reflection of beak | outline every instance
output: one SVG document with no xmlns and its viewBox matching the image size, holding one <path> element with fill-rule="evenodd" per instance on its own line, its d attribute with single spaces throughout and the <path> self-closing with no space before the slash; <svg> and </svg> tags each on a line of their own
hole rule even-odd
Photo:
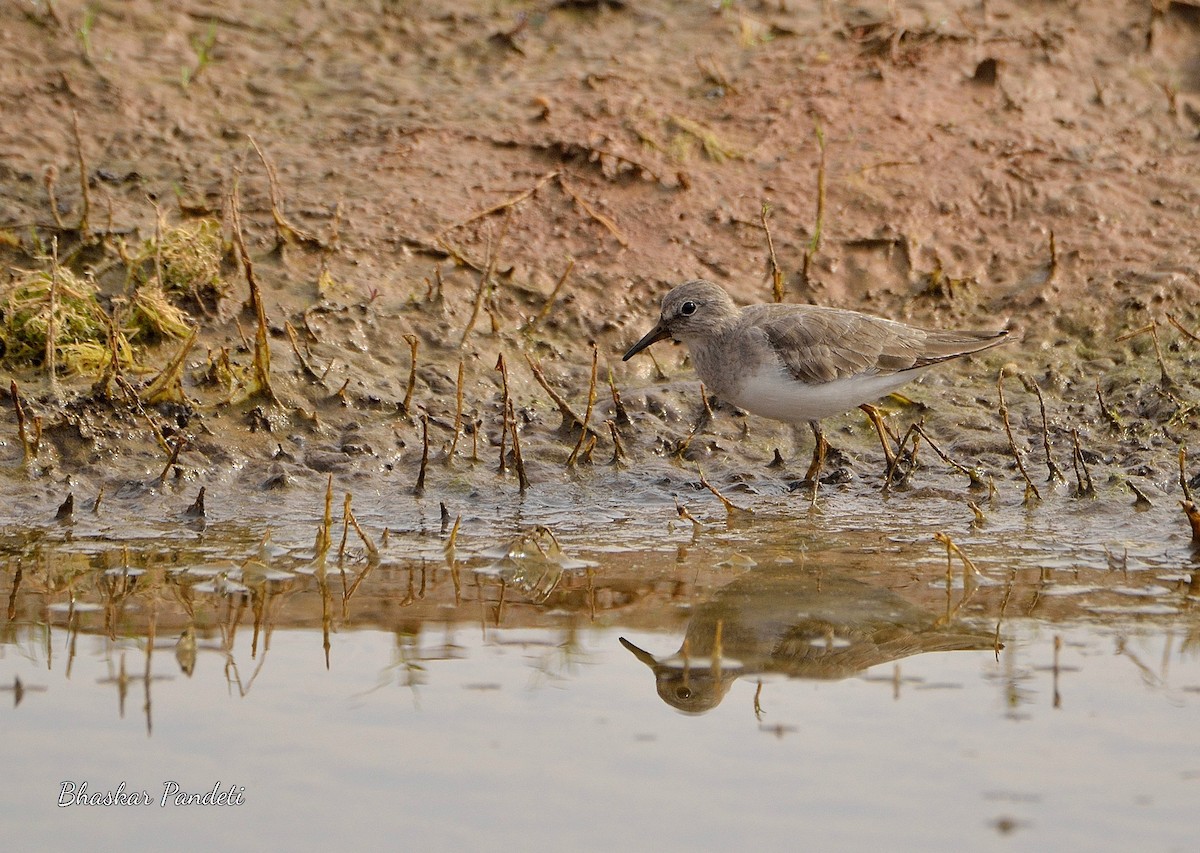
<svg viewBox="0 0 1200 853">
<path fill-rule="evenodd" d="M 625 353 L 622 360 L 626 361 L 639 352 L 660 340 L 670 337 L 671 333 L 664 320 L 660 319 L 653 329 L 652 329 Z"/>
<path fill-rule="evenodd" d="M 657 660 L 649 653 L 639 648 L 624 638 L 619 638 L 620 643 L 636 657 L 640 661 L 644 664 L 654 669 L 658 664 Z"/>
</svg>

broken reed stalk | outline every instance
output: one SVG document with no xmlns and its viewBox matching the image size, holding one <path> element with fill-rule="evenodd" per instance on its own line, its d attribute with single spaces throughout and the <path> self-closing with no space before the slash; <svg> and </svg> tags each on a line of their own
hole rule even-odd
<svg viewBox="0 0 1200 853">
<path fill-rule="evenodd" d="M 1181 447 L 1179 451 L 1179 480 L 1184 497 L 1180 504 L 1190 524 L 1192 535 L 1193 544 L 1200 545 L 1200 510 L 1194 502 L 1188 483 L 1186 473 L 1186 447 Z"/>
<path fill-rule="evenodd" d="M 504 423 L 501 439 L 501 448 L 500 473 L 504 473 L 506 469 L 506 463 L 504 451 L 504 432 L 510 432 L 512 437 L 514 462 L 517 471 L 520 491 L 522 495 L 530 486 L 530 482 L 527 477 L 521 451 L 514 406 L 510 394 L 506 361 L 501 353 L 498 357 L 496 368 L 501 372 L 503 389 L 502 416 Z"/>
<path fill-rule="evenodd" d="M 722 504 L 729 515 L 742 514 L 753 514 L 751 509 L 739 507 L 727 498 L 714 486 L 706 479 L 702 471 L 698 470 L 700 484 L 713 494 Z"/>
<path fill-rule="evenodd" d="M 972 486 L 980 486 L 985 485 L 982 471 L 977 468 L 968 468 L 954 460 L 933 441 L 924 428 L 922 422 L 917 422 L 913 428 L 945 463 L 960 473 L 969 477 Z"/>
<path fill-rule="evenodd" d="M 450 464 L 454 457 L 461 433 L 462 423 L 463 403 L 464 361 L 460 358 L 458 366 L 456 389 L 456 407 L 453 425 L 453 436 L 451 444 L 446 456 L 446 463 Z"/>
<path fill-rule="evenodd" d="M 608 230 L 623 248 L 629 245 L 628 241 L 611 219 L 597 211 L 572 189 L 567 184 L 563 176 L 559 174 L 556 179 L 559 187 L 589 216 Z"/>
<path fill-rule="evenodd" d="M 809 280 L 809 272 L 812 259 L 820 248 L 824 223 L 826 200 L 826 147 L 824 134 L 821 126 L 818 122 L 815 127 L 815 133 L 819 150 L 817 178 L 816 209 L 814 231 L 810 242 L 803 255 L 802 268 L 802 276 L 806 284 Z"/>
<path fill-rule="evenodd" d="M 572 410 L 570 406 L 561 395 L 556 392 L 549 383 L 540 367 L 529 355 L 525 353 L 525 359 L 535 379 L 551 398 L 558 408 L 563 418 L 563 428 L 568 429 L 577 425 L 583 428 L 584 420 Z"/>
<path fill-rule="evenodd" d="M 409 344 L 411 358 L 409 375 L 405 395 L 401 404 L 401 411 L 406 417 L 410 416 L 413 393 L 416 382 L 417 357 L 419 340 L 414 334 L 404 334 L 403 339 Z"/>
<path fill-rule="evenodd" d="M 43 182 L 47 193 L 48 200 L 57 231 L 65 231 L 66 227 L 59 212 L 55 189 L 58 175 L 57 167 L 53 165 L 48 165 L 44 172 Z"/>
<path fill-rule="evenodd" d="M 1175 326 L 1177 330 L 1192 341 L 1200 343 L 1200 336 L 1184 327 L 1176 317 L 1170 313 L 1166 315 L 1168 321 Z"/>
<path fill-rule="evenodd" d="M 575 261 L 573 257 L 568 257 L 568 264 L 538 313 L 525 327 L 526 331 L 536 328 L 546 317 L 555 303 L 562 288 L 575 267 Z"/>
<path fill-rule="evenodd" d="M 51 279 L 48 294 L 48 311 L 44 359 L 53 396 L 58 397 L 56 369 L 58 318 L 59 309 L 58 304 L 59 266 L 58 262 L 57 235 L 51 239 L 52 254 Z"/>
<path fill-rule="evenodd" d="M 10 394 L 12 399 L 17 420 L 18 434 L 23 450 L 23 462 L 27 463 L 37 458 L 39 448 L 40 430 L 37 439 L 31 441 L 26 427 L 27 416 L 25 406 L 21 398 L 17 382 L 14 378 L 10 383 Z"/>
<path fill-rule="evenodd" d="M 424 494 L 426 471 L 428 462 L 429 450 L 428 415 L 423 411 L 421 415 L 422 431 L 422 456 L 417 480 L 414 489 L 414 496 L 420 496 Z"/>
<path fill-rule="evenodd" d="M 1100 379 L 1097 377 L 1095 385 L 1098 403 L 1102 417 L 1114 428 L 1119 430 L 1123 428 L 1119 418 L 1115 410 L 1107 404 L 1101 389 Z"/>
<path fill-rule="evenodd" d="M 238 180 L 235 176 L 230 205 L 233 243 L 243 267 L 249 289 L 249 304 L 256 317 L 256 328 L 254 346 L 254 383 L 247 393 L 246 398 L 262 396 L 275 405 L 279 403 L 270 383 L 270 355 L 265 308 L 248 249 L 245 242 L 240 210 L 240 192 Z"/>
<path fill-rule="evenodd" d="M 502 424 L 499 448 L 499 460 L 497 474 L 503 474 L 507 472 L 506 449 L 506 442 L 509 425 L 508 411 L 510 402 L 507 369 L 503 353 L 499 353 L 495 369 L 500 372 L 502 380 L 501 416 Z"/>
<path fill-rule="evenodd" d="M 1072 429 L 1073 449 L 1073 463 L 1077 482 L 1075 497 L 1083 497 L 1096 498 L 1096 491 L 1081 449 L 1077 430 Z"/>
<path fill-rule="evenodd" d="M 509 198 L 476 213 L 466 219 L 448 227 L 441 232 L 442 235 L 489 216 L 502 210 L 510 211 L 515 207 L 531 197 L 547 183 L 560 175 L 557 170 L 544 175 L 530 188 Z"/>
<path fill-rule="evenodd" d="M 476 292 L 470 317 L 459 341 L 459 347 L 464 346 L 466 341 L 474 327 L 485 298 L 490 290 L 490 284 L 498 259 L 500 248 L 508 232 L 512 219 L 512 208 L 509 207 L 494 246 L 489 234 L 487 246 L 485 268 L 481 274 Z"/>
<path fill-rule="evenodd" d="M 675 501 L 677 514 L 680 519 L 689 521 L 693 526 L 694 532 L 697 528 L 704 527 L 703 523 L 690 514 L 686 507 L 680 503 L 676 496 Z"/>
<path fill-rule="evenodd" d="M 574 468 L 580 452 L 590 431 L 589 425 L 596 398 L 596 391 L 598 356 L 598 348 L 594 341 L 592 345 L 593 353 L 591 367 L 587 402 L 579 439 L 566 464 L 569 468 Z"/>
<path fill-rule="evenodd" d="M 79 171 L 81 198 L 81 210 L 78 228 L 82 239 L 86 239 L 89 231 L 90 203 L 90 197 L 88 183 L 88 172 L 83 152 L 83 148 L 78 115 L 76 111 L 72 108 L 72 124 Z"/>
<path fill-rule="evenodd" d="M 920 440 L 923 434 L 919 429 L 918 423 L 912 423 L 898 443 L 895 455 L 891 460 L 885 472 L 883 491 L 887 493 L 893 483 L 902 484 L 907 480 L 916 466 L 916 460 Z M 913 450 L 906 455 L 904 449 L 911 438 L 913 442 Z M 907 458 L 907 468 L 896 477 L 901 465 Z"/>
<path fill-rule="evenodd" d="M 626 411 L 615 383 L 614 373 L 610 366 L 608 373 L 608 380 L 614 407 L 614 419 L 617 424 L 627 425 L 632 423 Z"/>
<path fill-rule="evenodd" d="M 1002 368 L 999 374 L 997 384 L 999 400 L 999 408 L 1011 452 L 1018 468 L 1026 484 L 1024 502 L 1027 506 L 1034 499 L 1041 501 L 1041 496 L 1039 491 L 1026 470 L 1015 442 L 1009 419 L 1003 388 L 1003 381 L 1007 376 L 1012 375 L 1008 368 Z"/>
<path fill-rule="evenodd" d="M 300 349 L 295 329 L 290 322 L 285 321 L 284 328 L 291 347 L 303 372 L 310 378 L 316 381 L 320 381 L 322 377 L 309 363 L 307 359 Z"/>
<path fill-rule="evenodd" d="M 1150 334 L 1161 376 L 1160 381 L 1162 388 L 1167 389 L 1171 388 L 1175 385 L 1174 380 L 1169 375 L 1160 345 L 1157 329 L 1159 324 L 1155 318 L 1147 325 L 1119 336 L 1114 341 L 1123 342 L 1146 333 Z"/>
<path fill-rule="evenodd" d="M 609 428 L 613 444 L 613 455 L 609 463 L 610 465 L 619 466 L 626 456 L 618 434 L 616 423 L 611 419 L 604 422 Z"/>
<path fill-rule="evenodd" d="M 180 452 L 187 446 L 188 442 L 186 438 L 182 435 L 178 435 L 175 442 L 171 447 L 171 451 L 167 462 L 158 478 L 160 484 L 165 483 L 169 472 L 172 466 L 177 462 Z"/>
<path fill-rule="evenodd" d="M 768 248 L 768 257 L 772 281 L 773 301 L 777 303 L 783 302 L 784 296 L 784 276 L 777 259 L 776 253 L 771 232 L 768 224 L 768 220 L 771 210 L 770 206 L 765 202 L 761 205 L 760 217 L 762 228 L 765 234 Z"/>
<path fill-rule="evenodd" d="M 185 358 L 198 338 L 199 327 L 194 327 L 189 337 L 155 379 L 138 393 L 139 400 L 149 405 L 164 402 L 186 403 L 187 399 L 182 387 L 182 375 Z"/>
<path fill-rule="evenodd" d="M 510 398 L 507 402 L 507 417 L 509 421 L 509 427 L 512 438 L 514 460 L 518 476 L 519 488 L 522 495 L 530 486 L 530 482 L 527 477 L 520 445 L 519 435 L 512 401 Z"/>
<path fill-rule="evenodd" d="M 1048 419 L 1043 396 L 1037 383 L 1033 378 L 1022 372 L 1017 375 L 1027 391 L 1035 394 L 1038 400 L 1041 418 L 1042 430 L 1042 441 L 1048 469 L 1048 483 L 1052 483 L 1056 480 L 1060 482 L 1066 482 L 1064 475 L 1053 459 L 1048 434 Z"/>
<path fill-rule="evenodd" d="M 145 409 L 137 393 L 123 376 L 115 376 L 114 381 L 122 391 L 133 410 L 145 420 L 150 428 L 160 448 L 165 452 L 171 452 L 171 447 L 157 424 Z"/>
<path fill-rule="evenodd" d="M 263 165 L 267 176 L 271 212 L 276 229 L 277 246 L 286 244 L 292 240 L 313 245 L 320 247 L 320 242 L 315 237 L 290 223 L 283 215 L 281 205 L 277 174 L 273 164 L 268 159 L 257 142 L 252 136 L 247 136 Z"/>
</svg>

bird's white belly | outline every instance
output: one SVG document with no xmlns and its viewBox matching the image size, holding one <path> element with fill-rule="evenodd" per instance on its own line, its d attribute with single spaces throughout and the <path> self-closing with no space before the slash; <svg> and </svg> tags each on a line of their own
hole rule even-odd
<svg viewBox="0 0 1200 853">
<path fill-rule="evenodd" d="M 743 377 L 738 386 L 722 395 L 727 401 L 756 415 L 790 423 L 802 423 L 844 413 L 864 403 L 873 401 L 914 379 L 919 371 L 907 371 L 903 373 L 864 374 L 836 379 L 827 383 L 809 384 L 799 381 L 786 372 L 770 365 Z"/>
</svg>

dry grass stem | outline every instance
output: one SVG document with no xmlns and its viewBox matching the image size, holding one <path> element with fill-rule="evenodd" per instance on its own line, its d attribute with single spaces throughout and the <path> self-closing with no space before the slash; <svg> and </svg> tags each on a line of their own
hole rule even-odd
<svg viewBox="0 0 1200 853">
<path fill-rule="evenodd" d="M 425 480 L 429 454 L 428 416 L 423 411 L 421 415 L 422 433 L 422 456 L 417 480 L 414 489 L 414 495 L 419 496 L 423 495 L 425 487 Z"/>
<path fill-rule="evenodd" d="M 489 235 L 487 246 L 485 266 L 480 276 L 470 316 L 459 342 L 459 347 L 463 346 L 473 329 L 484 301 L 488 296 L 491 286 L 491 281 L 498 258 L 500 249 L 507 234 L 512 220 L 512 210 L 510 206 L 507 211 L 498 236 L 494 244 Z"/>
<path fill-rule="evenodd" d="M 456 388 L 456 407 L 453 425 L 453 436 L 451 444 L 446 456 L 447 465 L 453 460 L 462 430 L 463 398 L 464 372 L 465 367 L 464 362 L 461 358 L 458 365 Z"/>
<path fill-rule="evenodd" d="M 510 400 L 507 368 L 503 353 L 499 353 L 495 369 L 500 372 L 502 381 L 501 416 L 501 433 L 499 445 L 499 459 L 497 473 L 502 474 L 507 472 L 506 442 L 509 425 L 509 419 L 508 414 L 510 406 Z"/>
<path fill-rule="evenodd" d="M 404 334 L 403 339 L 410 345 L 410 368 L 405 395 L 401 404 L 401 412 L 407 417 L 411 415 L 411 408 L 413 395 L 416 382 L 417 358 L 419 340 L 414 334 Z"/>
<path fill-rule="evenodd" d="M 575 258 L 568 258 L 567 265 L 550 294 L 547 298 L 537 315 L 526 325 L 525 330 L 531 330 L 537 327 L 548 315 L 556 301 L 561 290 L 575 267 Z"/>
<path fill-rule="evenodd" d="M 444 229 L 440 234 L 443 235 L 462 227 L 501 211 L 507 211 L 511 214 L 512 209 L 537 193 L 545 184 L 559 176 L 559 171 L 554 171 L 545 174 L 537 180 L 533 186 L 496 204 L 484 209 L 461 221 Z"/>
<path fill-rule="evenodd" d="M 613 444 L 613 454 L 609 464 L 617 467 L 625 459 L 626 455 L 622 445 L 620 439 L 616 424 L 613 420 L 606 420 L 605 423 L 608 426 Z"/>
<path fill-rule="evenodd" d="M 318 248 L 322 247 L 320 241 L 313 235 L 291 224 L 282 213 L 282 205 L 278 179 L 274 165 L 270 162 L 257 142 L 252 136 L 247 136 L 250 142 L 263 165 L 267 175 L 271 212 L 276 229 L 277 246 L 283 245 L 294 240 Z"/>
<path fill-rule="evenodd" d="M 628 241 L 611 219 L 597 211 L 568 185 L 562 175 L 558 174 L 558 183 L 561 189 L 589 216 L 608 230 L 622 247 L 628 247 Z"/>
<path fill-rule="evenodd" d="M 189 352 L 197 340 L 199 329 L 195 328 L 168 364 L 148 385 L 139 392 L 138 397 L 145 404 L 152 405 L 162 402 L 172 402 L 184 404 L 188 402 L 186 395 L 182 387 L 182 379 L 184 363 Z"/>
<path fill-rule="evenodd" d="M 1188 483 L 1186 472 L 1186 462 L 1187 452 L 1185 447 L 1180 447 L 1178 455 L 1179 481 L 1183 495 L 1185 500 L 1192 502 L 1193 498 Z"/>
<path fill-rule="evenodd" d="M 687 508 L 679 502 L 677 497 L 675 500 L 677 514 L 680 519 L 688 521 L 692 524 L 694 529 L 704 527 L 703 523 L 690 514 Z"/>
<path fill-rule="evenodd" d="M 922 423 L 918 423 L 913 426 L 915 430 L 944 462 L 955 470 L 969 477 L 972 486 L 985 486 L 984 473 L 980 468 L 969 468 L 957 462 L 946 453 L 933 441 L 924 428 Z"/>
<path fill-rule="evenodd" d="M 1200 336 L 1184 327 L 1176 317 L 1170 313 L 1166 315 L 1168 321 L 1187 338 L 1194 342 L 1200 342 Z"/>
<path fill-rule="evenodd" d="M 1123 426 L 1115 409 L 1108 405 L 1103 395 L 1099 378 L 1097 378 L 1095 386 L 1099 408 L 1102 416 L 1113 429 L 1122 430 Z"/>
<path fill-rule="evenodd" d="M 518 476 L 519 488 L 522 495 L 530 486 L 530 482 L 527 477 L 522 455 L 514 408 L 510 397 L 507 401 L 506 407 L 509 426 L 512 438 L 514 461 Z"/>
<path fill-rule="evenodd" d="M 753 514 L 751 509 L 739 507 L 727 498 L 714 486 L 706 479 L 702 471 L 698 471 L 700 484 L 713 494 L 722 504 L 729 515 L 744 514 Z"/>
<path fill-rule="evenodd" d="M 541 368 L 529 355 L 525 353 L 525 359 L 535 379 L 551 398 L 558 408 L 563 418 L 562 430 L 568 430 L 576 427 L 585 428 L 584 419 L 575 413 L 563 397 L 550 385 Z"/>
<path fill-rule="evenodd" d="M 88 171 L 84 156 L 78 115 L 76 111 L 72 108 L 72 126 L 76 150 L 79 173 L 81 197 L 81 211 L 78 229 L 82 238 L 86 239 L 89 231 L 90 203 L 90 196 L 88 182 Z"/>
<path fill-rule="evenodd" d="M 1042 441 L 1048 469 L 1048 483 L 1059 482 L 1066 482 L 1065 476 L 1054 461 L 1051 450 L 1048 434 L 1048 419 L 1043 396 L 1037 383 L 1033 378 L 1024 373 L 1019 373 L 1019 377 L 1026 390 L 1037 396 L 1041 418 L 1042 432 Z"/>
<path fill-rule="evenodd" d="M 594 342 L 592 346 L 593 354 L 589 382 L 588 395 L 584 417 L 581 423 L 580 437 L 574 449 L 568 458 L 567 467 L 574 467 L 586 438 L 591 434 L 590 425 L 590 420 L 596 399 L 596 390 L 598 359 L 598 347 Z"/>
<path fill-rule="evenodd" d="M 631 421 L 621 399 L 619 392 L 615 384 L 614 374 L 611 367 L 608 372 L 608 381 L 614 408 L 614 419 L 617 424 L 624 426 L 630 425 Z"/>
<path fill-rule="evenodd" d="M 291 347 L 303 372 L 310 378 L 319 382 L 322 378 L 322 374 L 318 373 L 310 364 L 304 353 L 300 350 L 295 329 L 290 322 L 285 321 L 285 332 L 287 336 Z"/>
<path fill-rule="evenodd" d="M 784 302 L 784 275 L 778 261 L 768 220 L 771 209 L 769 205 L 763 202 L 760 212 L 761 225 L 765 234 L 768 248 L 768 259 L 772 282 L 773 301 L 777 303 Z"/>
<path fill-rule="evenodd" d="M 1152 341 L 1161 375 L 1160 382 L 1163 389 L 1171 389 L 1175 384 L 1168 372 L 1161 348 L 1158 333 L 1158 320 L 1152 319 L 1150 323 L 1142 327 L 1119 336 L 1114 341 L 1123 342 L 1144 334 L 1149 333 Z"/>
<path fill-rule="evenodd" d="M 1086 461 L 1081 449 L 1077 430 L 1072 429 L 1073 449 L 1073 462 L 1077 483 L 1074 497 L 1081 497 L 1096 498 L 1096 492 Z"/>
<path fill-rule="evenodd" d="M 26 426 L 27 418 L 26 409 L 20 395 L 17 382 L 14 378 L 10 383 L 10 394 L 13 404 L 17 420 L 18 434 L 23 450 L 23 460 L 26 464 L 37 457 L 39 448 L 37 442 L 30 439 Z"/>
<path fill-rule="evenodd" d="M 171 446 L 171 452 L 166 464 L 157 479 L 161 483 L 165 483 L 170 470 L 177 462 L 179 454 L 188 444 L 187 439 L 182 435 L 178 435 L 175 441 Z"/>
<path fill-rule="evenodd" d="M 812 260 L 820 248 L 824 227 L 826 200 L 826 146 L 824 133 L 821 124 L 816 124 L 815 131 L 819 153 L 817 176 L 816 206 L 814 230 L 809 244 L 803 256 L 801 274 L 806 285 L 810 279 L 809 273 Z"/>
<path fill-rule="evenodd" d="M 1027 506 L 1033 500 L 1041 501 L 1041 494 L 1029 476 L 1015 442 L 1009 419 L 1008 410 L 1005 400 L 1003 386 L 1004 379 L 1011 374 L 1008 368 L 1003 368 L 999 373 L 997 385 L 999 400 L 999 410 L 1003 423 L 1011 452 L 1026 485 L 1024 502 Z"/>
</svg>

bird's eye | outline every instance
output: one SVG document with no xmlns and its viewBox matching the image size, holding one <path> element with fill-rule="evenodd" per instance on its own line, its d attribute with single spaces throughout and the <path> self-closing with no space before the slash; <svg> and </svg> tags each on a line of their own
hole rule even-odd
<svg viewBox="0 0 1200 853">
<path fill-rule="evenodd" d="M 686 687 L 678 687 L 675 692 L 678 699 L 685 700 L 690 699 L 692 695 L 692 691 Z"/>
<path fill-rule="evenodd" d="M 680 314 L 684 316 L 690 316 L 695 313 L 697 307 L 695 302 L 687 301 L 680 307 Z"/>
</svg>

